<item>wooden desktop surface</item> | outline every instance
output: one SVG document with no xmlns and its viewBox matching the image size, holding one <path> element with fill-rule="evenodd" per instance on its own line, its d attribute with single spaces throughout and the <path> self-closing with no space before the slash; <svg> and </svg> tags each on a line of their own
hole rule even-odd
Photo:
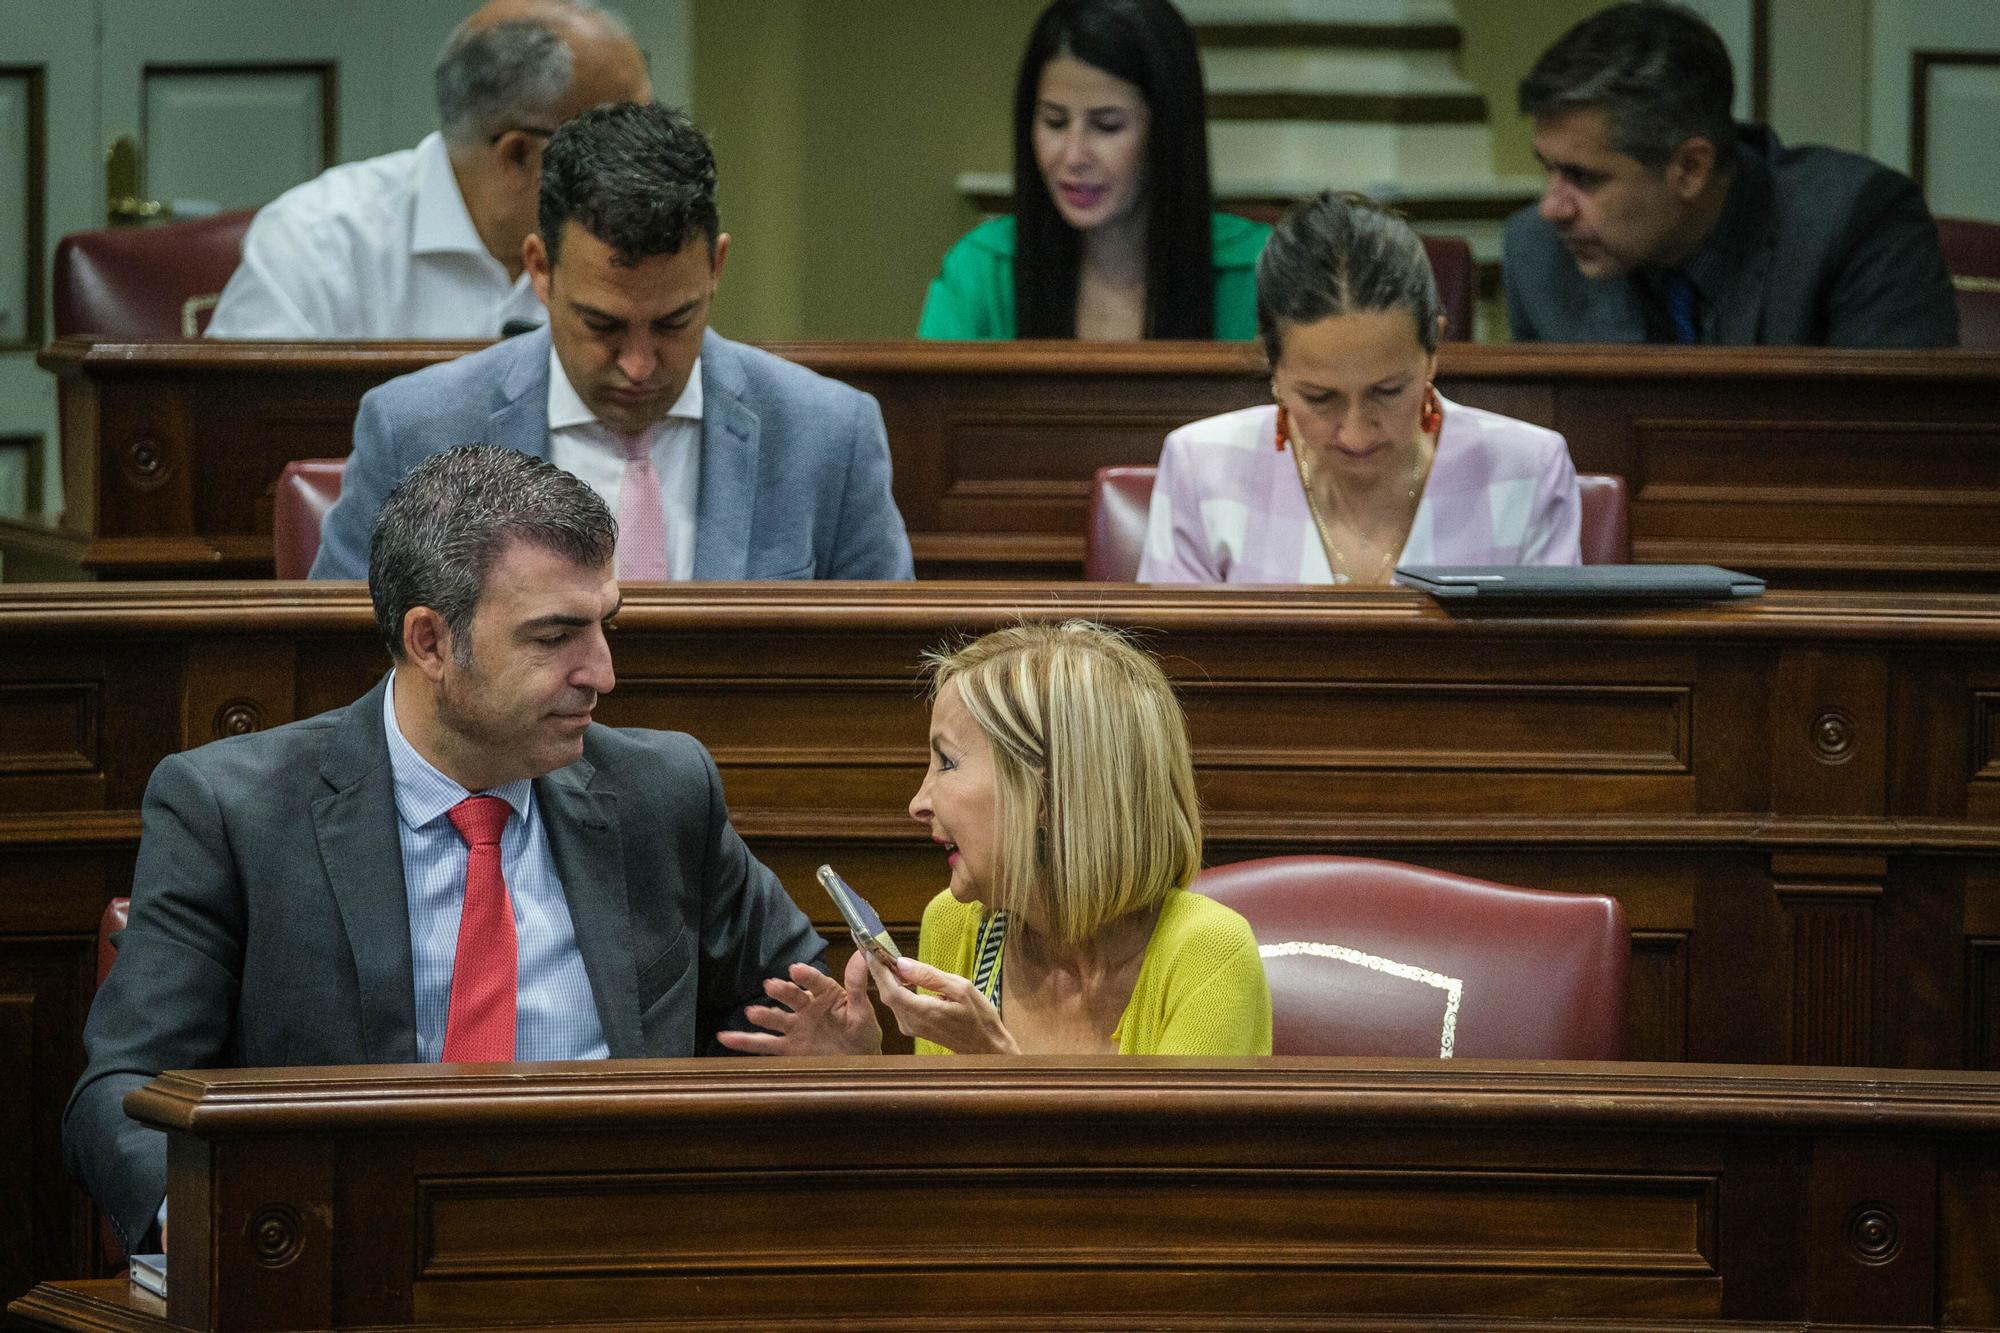
<svg viewBox="0 0 2000 1333">
<path fill-rule="evenodd" d="M 1444 345 L 1439 384 L 1452 399 L 1560 429 L 1580 470 L 1626 477 L 1636 560 L 1720 563 L 1794 586 L 2000 588 L 2000 354 L 1985 351 L 1881 352 L 1827 349 Z M 923 577 L 1073 579 L 1079 576 L 1089 480 L 1097 466 L 1156 462 L 1166 432 L 1203 416 L 1268 401 L 1268 376 L 1252 344 L 872 343 L 774 344 L 770 350 L 875 394 L 882 406 L 895 468 L 895 491 Z M 269 575 L 272 485 L 289 459 L 346 456 L 360 395 L 385 379 L 474 350 L 471 343 L 100 343 L 64 338 L 41 355 L 60 379 L 67 516 L 43 546 L 84 546 L 84 565 L 102 577 L 252 577 Z"/>
</svg>

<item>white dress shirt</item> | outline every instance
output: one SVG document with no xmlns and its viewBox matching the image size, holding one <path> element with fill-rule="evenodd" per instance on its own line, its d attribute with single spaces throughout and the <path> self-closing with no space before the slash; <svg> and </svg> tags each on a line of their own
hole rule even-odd
<svg viewBox="0 0 2000 1333">
<path fill-rule="evenodd" d="M 694 567 L 703 401 L 701 360 L 697 356 L 686 385 L 665 419 L 649 427 L 644 436 L 661 487 L 668 574 L 672 580 L 691 580 Z M 551 346 L 548 418 L 551 462 L 585 481 L 616 515 L 625 468 L 624 451 L 616 435 L 600 423 L 574 389 Z"/>
<path fill-rule="evenodd" d="M 245 236 L 243 259 L 225 287 L 207 331 L 209 337 L 269 339 L 403 338 L 496 338 L 509 320 L 543 324 L 547 317 L 525 273 L 513 280 L 482 243 L 458 186 L 442 137 L 433 132 L 415 148 L 333 168 L 284 194 L 258 212 Z"/>
</svg>

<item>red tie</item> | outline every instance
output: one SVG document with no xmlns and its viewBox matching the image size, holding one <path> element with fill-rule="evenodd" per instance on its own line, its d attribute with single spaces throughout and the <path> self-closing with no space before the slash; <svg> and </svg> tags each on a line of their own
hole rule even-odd
<svg viewBox="0 0 2000 1333">
<path fill-rule="evenodd" d="M 468 846 L 464 899 L 458 934 L 442 1060 L 448 1062 L 513 1061 L 516 1031 L 517 947 L 515 922 L 502 870 L 500 840 L 511 807 L 497 796 L 479 795 L 466 798 L 451 810 L 448 816 Z"/>
<path fill-rule="evenodd" d="M 619 537 L 616 556 L 616 573 L 621 579 L 666 580 L 669 575 L 664 524 L 662 488 L 643 434 L 617 436 L 627 460 L 618 495 Z"/>
</svg>

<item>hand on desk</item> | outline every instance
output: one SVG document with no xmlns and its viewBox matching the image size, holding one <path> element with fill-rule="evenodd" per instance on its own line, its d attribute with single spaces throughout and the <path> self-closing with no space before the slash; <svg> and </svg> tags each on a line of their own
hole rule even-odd
<svg viewBox="0 0 2000 1333">
<path fill-rule="evenodd" d="M 867 995 L 865 954 L 858 950 L 846 966 L 844 981 L 838 982 L 808 964 L 795 963 L 790 966 L 790 979 L 769 978 L 764 983 L 765 994 L 785 1007 L 751 1006 L 745 1009 L 746 1018 L 768 1032 L 719 1031 L 717 1038 L 722 1045 L 737 1052 L 771 1055 L 813 1055 L 880 1054 L 882 1045 L 882 1031 Z"/>
</svg>

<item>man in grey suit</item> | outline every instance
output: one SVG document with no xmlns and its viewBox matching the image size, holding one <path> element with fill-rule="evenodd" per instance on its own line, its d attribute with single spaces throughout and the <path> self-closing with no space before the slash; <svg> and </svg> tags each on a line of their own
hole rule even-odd
<svg viewBox="0 0 2000 1333">
<path fill-rule="evenodd" d="M 1626 2 L 1583 20 L 1545 52 L 1519 88 L 1520 110 L 1534 119 L 1534 148 L 1547 176 L 1543 198 L 1510 218 L 1503 239 L 1503 273 L 1510 328 L 1515 341 L 1715 343 L 1944 348 L 1958 344 L 1956 307 L 1935 224 L 1914 182 L 1866 158 L 1820 146 L 1785 148 L 1767 126 L 1732 121 L 1733 71 L 1722 39 L 1697 15 L 1674 4 Z"/>
<path fill-rule="evenodd" d="M 624 579 L 909 579 L 913 567 L 906 531 L 891 494 L 889 453 L 879 407 L 870 396 L 707 330 L 708 313 L 729 251 L 715 208 L 715 163 L 706 140 L 681 113 L 653 104 L 596 107 L 561 126 L 542 155 L 538 229 L 523 246 L 526 268 L 551 318 L 547 328 L 381 385 L 363 398 L 339 499 L 325 519 L 313 578 L 361 578 L 370 524 L 386 492 L 424 457 L 463 443 L 489 443 L 544 457 L 583 478 L 617 514 L 623 534 L 617 572 Z"/>
<path fill-rule="evenodd" d="M 85 1026 L 86 1068 L 64 1115 L 65 1158 L 135 1252 L 165 1213 L 165 1137 L 125 1117 L 122 1097 L 164 1069 L 719 1054 L 718 1030 L 748 1027 L 742 1011 L 770 977 L 800 977 L 823 964 L 824 941 L 730 826 L 714 761 L 686 734 L 598 726 L 591 711 L 615 682 L 605 630 L 621 603 L 611 564 L 618 528 L 599 497 L 575 477 L 521 452 L 474 445 L 430 457 L 387 498 L 372 538 L 370 589 L 393 671 L 357 703 L 296 723 L 199 747 L 161 762 L 147 788 L 129 924 Z"/>
</svg>

